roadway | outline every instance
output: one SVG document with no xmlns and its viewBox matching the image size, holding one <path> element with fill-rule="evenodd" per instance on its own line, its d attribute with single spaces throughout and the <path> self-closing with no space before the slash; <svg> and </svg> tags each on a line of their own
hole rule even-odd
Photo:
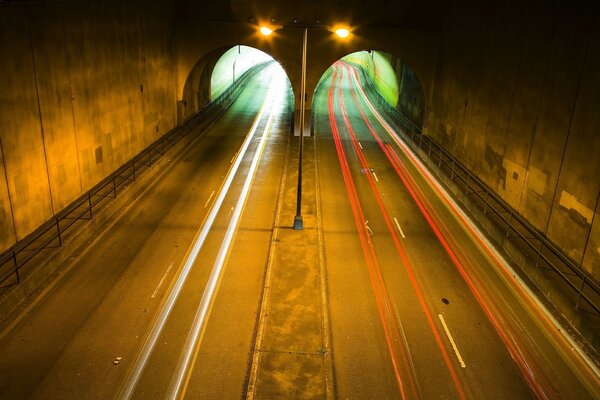
<svg viewBox="0 0 600 400">
<path fill-rule="evenodd" d="M 365 96 L 359 84 L 359 76 L 349 64 L 337 62 L 332 76 L 321 85 L 313 104 L 319 164 L 323 233 L 327 263 L 336 390 L 339 398 L 455 398 L 520 399 L 531 398 L 574 399 L 599 398 L 598 378 L 551 322 L 538 303 L 531 300 L 507 265 L 430 175 Z"/>
<path fill-rule="evenodd" d="M 262 72 L 247 86 L 233 106 L 211 129 L 199 135 L 121 215 L 87 247 L 74 255 L 68 267 L 37 297 L 28 301 L 22 314 L 0 336 L 0 397 L 10 399 L 204 398 L 213 399 L 246 398 L 249 383 L 256 398 L 310 398 L 309 392 L 290 389 L 289 382 L 318 382 L 313 393 L 343 399 L 391 399 L 400 398 L 579 399 L 600 398 L 598 377 L 522 286 L 507 265 L 365 98 L 352 67 L 339 62 L 313 99 L 315 138 L 308 139 L 309 149 L 315 149 L 316 167 L 306 171 L 313 188 L 306 188 L 319 204 L 306 198 L 305 232 L 293 232 L 291 214 L 277 221 L 282 202 L 294 205 L 294 173 L 290 151 L 286 85 L 274 75 L 275 66 Z M 280 298 L 263 292 L 279 293 L 288 286 L 281 280 L 296 276 L 287 260 L 298 257 L 311 272 Z M 292 318 L 306 317 L 310 323 L 290 324 L 286 310 L 294 310 Z M 309 359 L 313 361 L 286 368 L 285 362 Z M 310 379 L 332 369 L 332 378 Z M 273 346 L 274 342 L 294 345 L 293 349 Z M 307 238 L 324 246 L 306 246 Z M 256 339 L 265 324 L 265 339 Z M 269 280 L 271 263 L 277 279 Z M 315 290 L 303 294 L 301 284 Z"/>
<path fill-rule="evenodd" d="M 24 312 L 0 338 L 0 399 L 105 399 L 120 396 L 134 398 L 164 398 L 168 390 L 186 393 L 195 398 L 239 398 L 244 386 L 273 224 L 277 195 L 289 133 L 286 88 L 282 79 L 274 77 L 275 65 L 253 79 L 228 111 L 209 131 L 204 133 L 132 204 L 127 207 L 117 221 L 97 237 L 37 299 L 32 299 Z M 198 311 L 204 294 L 211 290 L 219 294 L 205 299 L 203 313 Z M 210 310 L 210 324 L 206 317 Z"/>
</svg>

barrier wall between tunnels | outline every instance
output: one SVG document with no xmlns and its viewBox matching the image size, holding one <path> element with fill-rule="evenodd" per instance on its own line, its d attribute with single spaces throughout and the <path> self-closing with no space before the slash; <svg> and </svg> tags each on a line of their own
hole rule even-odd
<svg viewBox="0 0 600 400">
<path fill-rule="evenodd" d="M 596 278 L 600 278 L 600 222 L 597 217 L 600 188 L 600 114 L 597 109 L 600 102 L 600 11 L 597 3 L 582 1 L 537 4 L 512 1 L 491 3 L 471 1 L 454 2 L 442 29 L 431 107 L 429 111 L 426 132 L 443 145 L 528 220 Z"/>
<path fill-rule="evenodd" d="M 73 2 L 2 4 L 0 10 L 0 50 L 4 56 L 0 58 L 0 144 L 0 252 L 27 235 L 113 171 L 173 127 L 176 120 L 176 102 L 175 79 L 169 42 L 173 11 L 162 1 L 102 2 Z"/>
</svg>

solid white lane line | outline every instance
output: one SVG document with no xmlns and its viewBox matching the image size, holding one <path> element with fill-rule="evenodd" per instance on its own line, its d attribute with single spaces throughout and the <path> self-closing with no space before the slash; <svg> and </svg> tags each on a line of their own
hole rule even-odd
<svg viewBox="0 0 600 400">
<path fill-rule="evenodd" d="M 372 173 L 374 178 L 376 182 L 379 182 L 378 178 L 375 172 L 373 171 Z"/>
<path fill-rule="evenodd" d="M 357 142 L 360 148 L 363 149 L 362 144 L 359 142 Z"/>
<path fill-rule="evenodd" d="M 228 255 L 244 207 L 248 198 L 251 185 L 256 173 L 258 165 L 263 153 L 274 116 L 274 110 L 272 109 L 267 123 L 260 140 L 259 145 L 255 152 L 251 165 L 245 179 L 244 184 L 234 210 L 233 215 L 226 232 L 213 267 L 211 274 L 207 283 L 199 306 L 196 313 L 193 324 L 191 328 L 182 351 L 176 371 L 173 375 L 165 398 L 174 400 L 180 397 L 187 384 L 184 380 L 191 370 L 191 361 L 208 317 L 209 311 L 220 280 L 221 273 Z"/>
<path fill-rule="evenodd" d="M 402 238 L 406 238 L 404 233 L 396 217 L 393 218 L 398 229 L 402 237 Z"/>
<path fill-rule="evenodd" d="M 453 349 L 462 368 L 466 368 L 466 366 L 458 349 L 448 328 L 444 318 L 442 314 L 438 314 L 438 316 L 441 322 L 445 332 L 450 342 Z"/>
<path fill-rule="evenodd" d="M 128 373 L 127 379 L 124 383 L 119 392 L 117 398 L 122 399 L 130 399 L 138 383 L 142 373 L 158 340 L 160 334 L 190 272 L 219 211 L 236 173 L 258 127 L 270 98 L 268 93 L 264 102 L 239 152 L 239 156 L 231 167 L 213 205 L 205 219 L 201 229 L 194 241 L 181 272 L 159 312 L 150 332 L 147 337 L 141 350 Z"/>
<path fill-rule="evenodd" d="M 215 193 L 215 191 L 213 190 L 209 197 L 204 205 L 204 208 L 206 208 L 209 204 Z"/>
<path fill-rule="evenodd" d="M 172 261 L 169 265 L 158 284 L 150 298 L 154 298 L 156 295 L 159 289 L 162 285 L 166 277 L 170 271 L 174 264 L 174 261 Z"/>
</svg>

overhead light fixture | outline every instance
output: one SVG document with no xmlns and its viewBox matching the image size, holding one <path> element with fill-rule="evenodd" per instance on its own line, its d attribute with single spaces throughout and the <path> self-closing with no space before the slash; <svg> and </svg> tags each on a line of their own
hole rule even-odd
<svg viewBox="0 0 600 400">
<path fill-rule="evenodd" d="M 273 30 L 270 28 L 266 26 L 261 26 L 259 30 L 262 35 L 264 36 L 268 36 L 272 34 Z"/>
<path fill-rule="evenodd" d="M 335 32 L 337 36 L 341 38 L 345 38 L 349 36 L 349 30 L 345 28 L 337 28 Z"/>
</svg>

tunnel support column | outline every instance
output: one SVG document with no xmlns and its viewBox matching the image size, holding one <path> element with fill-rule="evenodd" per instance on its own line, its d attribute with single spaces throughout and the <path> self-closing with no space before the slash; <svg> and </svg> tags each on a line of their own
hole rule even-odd
<svg viewBox="0 0 600 400">
<path fill-rule="evenodd" d="M 300 121 L 299 144 L 298 182 L 297 187 L 297 200 L 296 213 L 294 220 L 293 229 L 298 230 L 303 230 L 303 219 L 301 213 L 302 187 L 302 169 L 303 149 L 303 145 L 305 110 L 305 104 L 306 96 L 305 92 L 306 70 L 307 40 L 307 36 L 308 28 L 304 28 L 303 38 L 302 55 L 301 77 L 300 96 Z"/>
</svg>

